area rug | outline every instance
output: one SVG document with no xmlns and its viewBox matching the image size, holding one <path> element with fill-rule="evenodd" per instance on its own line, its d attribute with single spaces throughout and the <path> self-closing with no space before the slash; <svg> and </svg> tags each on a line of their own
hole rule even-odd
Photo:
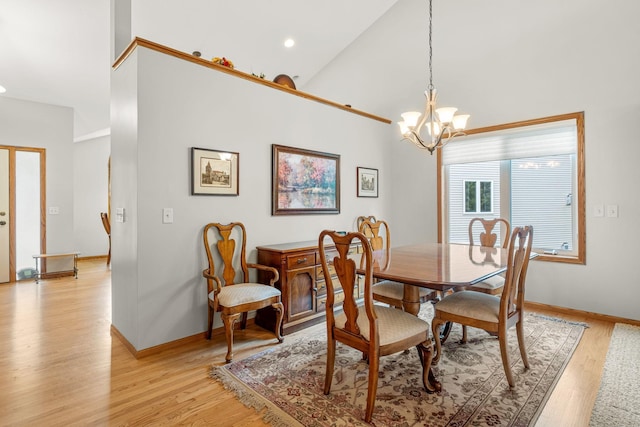
<svg viewBox="0 0 640 427">
<path fill-rule="evenodd" d="M 517 386 L 512 390 L 508 386 L 501 362 L 498 339 L 480 330 L 469 327 L 469 342 L 460 345 L 461 327 L 456 324 L 443 347 L 443 356 L 433 371 L 442 384 L 442 392 L 427 394 L 422 387 L 420 365 L 416 349 L 381 358 L 378 389 L 372 426 L 529 426 L 535 422 L 580 340 L 585 326 L 528 313 L 524 321 L 530 369 L 525 371 L 520 357 L 514 328 L 510 329 L 509 346 L 513 372 Z M 334 377 L 330 394 L 323 395 L 326 355 L 326 331 L 323 324 L 305 330 L 306 334 L 286 338 L 284 343 L 243 360 L 212 368 L 211 375 L 233 391 L 244 404 L 265 412 L 264 420 L 275 426 L 343 426 L 366 425 L 363 420 L 367 390 L 368 366 L 359 352 L 338 343 L 337 347 Z M 420 313 L 421 317 L 431 318 L 431 304 L 425 303 Z"/>
<path fill-rule="evenodd" d="M 640 367 L 638 361 L 640 350 L 640 327 L 625 324 L 617 323 L 614 328 L 605 361 L 601 383 L 591 417 L 590 426 L 595 427 L 635 427 L 640 426 L 640 384 L 638 380 L 640 376 Z"/>
</svg>

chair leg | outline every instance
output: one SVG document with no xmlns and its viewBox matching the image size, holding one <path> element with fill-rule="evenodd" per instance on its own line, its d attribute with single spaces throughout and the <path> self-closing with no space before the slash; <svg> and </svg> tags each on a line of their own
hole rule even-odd
<svg viewBox="0 0 640 427">
<path fill-rule="evenodd" d="M 324 394 L 328 395 L 330 391 L 334 369 L 335 356 L 336 346 L 336 340 L 331 335 L 331 331 L 329 336 L 327 340 L 327 353 L 326 370 L 325 377 Z"/>
<path fill-rule="evenodd" d="M 529 368 L 529 364 L 527 355 L 526 350 L 524 335 L 523 323 L 522 316 L 518 322 L 517 321 L 516 328 L 519 348 L 523 363 L 525 368 Z"/>
<path fill-rule="evenodd" d="M 234 326 L 240 317 L 241 313 L 236 313 L 231 315 L 223 313 L 221 316 L 224 324 L 226 338 L 228 349 L 225 359 L 227 363 L 231 362 L 233 357 L 233 334 Z"/>
<path fill-rule="evenodd" d="M 439 361 L 441 353 L 441 344 L 440 329 L 441 325 L 445 323 L 445 322 L 437 318 L 432 318 L 432 333 L 434 337 L 435 345 L 435 353 L 432 358 L 432 365 L 436 365 Z"/>
<path fill-rule="evenodd" d="M 241 316 L 241 324 L 240 328 L 243 330 L 246 329 L 247 324 L 247 320 L 248 314 L 247 312 L 243 312 Z"/>
<path fill-rule="evenodd" d="M 284 311 L 283 303 L 279 302 L 277 303 L 272 304 L 272 306 L 276 311 L 275 334 L 279 342 L 282 343 L 283 341 L 283 337 L 281 332 L 281 328 Z"/>
<path fill-rule="evenodd" d="M 207 336 L 207 340 L 210 340 L 212 335 L 212 331 L 214 314 L 214 310 L 209 304 L 208 306 L 208 323 Z"/>
<path fill-rule="evenodd" d="M 436 379 L 431 368 L 433 357 L 433 345 L 429 340 L 428 342 L 419 344 L 416 348 L 417 348 L 420 359 L 423 369 L 423 386 L 428 393 L 433 393 L 441 390 L 441 384 Z"/>
<path fill-rule="evenodd" d="M 507 332 L 505 327 L 501 327 L 498 333 L 499 342 L 502 361 L 507 380 L 510 387 L 514 387 L 515 385 L 512 372 L 511 370 L 508 352 Z"/>
<path fill-rule="evenodd" d="M 377 391 L 378 380 L 379 372 L 379 356 L 380 355 L 376 354 L 369 358 L 369 363 L 368 390 L 364 420 L 368 423 L 371 423 L 372 415 L 374 410 Z"/>
</svg>

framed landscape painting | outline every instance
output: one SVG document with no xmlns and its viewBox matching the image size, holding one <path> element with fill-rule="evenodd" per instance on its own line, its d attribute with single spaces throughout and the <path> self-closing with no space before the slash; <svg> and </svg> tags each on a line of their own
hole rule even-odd
<svg viewBox="0 0 640 427">
<path fill-rule="evenodd" d="M 272 215 L 319 214 L 338 214 L 340 210 L 340 156 L 338 155 L 272 144 Z"/>
<path fill-rule="evenodd" d="M 193 147 L 191 150 L 191 183 L 192 195 L 230 195 L 237 196 L 239 193 L 239 153 L 207 149 Z"/>
<path fill-rule="evenodd" d="M 357 167 L 357 197 L 378 197 L 378 169 L 369 168 L 361 167 Z"/>
</svg>

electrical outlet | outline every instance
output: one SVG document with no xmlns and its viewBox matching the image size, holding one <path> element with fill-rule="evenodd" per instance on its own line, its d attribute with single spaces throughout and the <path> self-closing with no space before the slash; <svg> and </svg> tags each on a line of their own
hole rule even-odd
<svg viewBox="0 0 640 427">
<path fill-rule="evenodd" d="M 59 207 L 49 207 L 48 209 L 48 213 L 51 215 L 58 215 L 59 213 Z"/>
<path fill-rule="evenodd" d="M 607 217 L 613 218 L 617 218 L 618 216 L 618 205 L 607 205 Z"/>
</svg>

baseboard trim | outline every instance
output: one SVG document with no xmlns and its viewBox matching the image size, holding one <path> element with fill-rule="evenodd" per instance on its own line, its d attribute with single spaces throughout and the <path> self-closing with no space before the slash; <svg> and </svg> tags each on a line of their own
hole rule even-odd
<svg viewBox="0 0 640 427">
<path fill-rule="evenodd" d="M 553 311 L 563 314 L 582 316 L 596 320 L 606 321 L 614 323 L 623 323 L 636 326 L 640 326 L 640 320 L 636 320 L 603 314 L 568 308 L 540 303 L 525 301 L 525 309 L 534 311 L 538 309 Z"/>
<path fill-rule="evenodd" d="M 137 350 L 112 323 L 111 328 L 111 335 L 119 339 L 122 343 L 136 359 L 140 359 L 163 352 L 164 351 L 185 345 L 189 343 L 206 340 L 206 331 L 190 336 L 141 350 Z M 212 332 L 212 336 L 221 335 L 225 335 L 224 327 L 214 328 Z M 247 326 L 255 324 L 254 319 L 247 319 Z M 237 329 L 239 329 L 239 324 L 237 324 Z"/>
</svg>

